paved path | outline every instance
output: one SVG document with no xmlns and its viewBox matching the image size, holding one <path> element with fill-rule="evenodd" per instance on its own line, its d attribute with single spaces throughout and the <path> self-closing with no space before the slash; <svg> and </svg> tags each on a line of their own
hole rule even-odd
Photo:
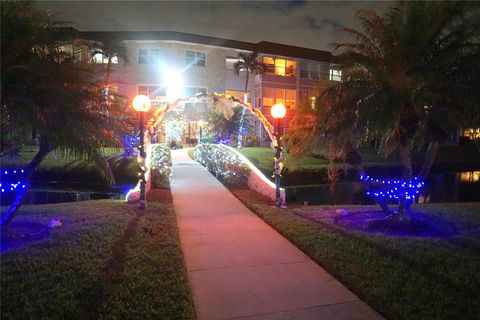
<svg viewBox="0 0 480 320">
<path fill-rule="evenodd" d="M 189 158 L 185 150 L 176 150 L 172 152 L 173 174 L 171 185 L 174 207 L 176 212 L 180 235 L 198 320 L 235 319 L 290 319 L 294 320 L 309 319 L 383 319 L 377 313 L 331 276 L 302 252 L 250 211 L 203 167 Z"/>
</svg>

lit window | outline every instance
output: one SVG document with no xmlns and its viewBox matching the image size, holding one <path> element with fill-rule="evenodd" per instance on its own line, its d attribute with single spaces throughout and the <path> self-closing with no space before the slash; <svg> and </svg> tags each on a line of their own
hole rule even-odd
<svg viewBox="0 0 480 320">
<path fill-rule="evenodd" d="M 92 56 L 92 58 L 93 62 L 99 64 L 108 64 L 108 57 L 105 56 L 101 53 L 97 53 Z M 118 62 L 118 58 L 115 56 L 111 58 L 111 63 L 113 64 L 117 64 Z"/>
<path fill-rule="evenodd" d="M 341 72 L 341 70 L 331 69 L 330 68 L 329 76 L 329 80 L 334 81 L 341 81 L 342 70 Z"/>
<path fill-rule="evenodd" d="M 266 56 L 261 59 L 266 66 L 266 73 L 269 73 L 277 75 L 282 76 L 294 77 L 296 72 L 296 61 L 288 59 L 280 58 L 275 58 Z"/>
<path fill-rule="evenodd" d="M 275 59 L 275 73 L 276 75 L 285 76 L 285 62 L 287 62 L 283 59 Z"/>
<path fill-rule="evenodd" d="M 286 60 L 286 64 L 285 73 L 286 76 L 295 76 L 296 68 L 296 61 L 292 60 Z"/>
<path fill-rule="evenodd" d="M 160 49 L 139 49 L 138 52 L 138 63 L 141 64 L 151 64 L 158 63 L 160 59 Z"/>
<path fill-rule="evenodd" d="M 186 64 L 190 66 L 200 66 L 204 67 L 206 64 L 206 53 L 202 52 L 190 51 L 186 51 Z"/>
<path fill-rule="evenodd" d="M 263 105 L 266 107 L 270 107 L 274 105 L 275 103 L 273 98 L 269 98 L 265 97 L 263 99 Z"/>
<path fill-rule="evenodd" d="M 270 88 L 266 87 L 265 89 L 264 87 L 263 104 L 264 107 L 270 107 L 277 103 L 282 103 L 288 108 L 295 108 L 296 94 L 296 90 L 276 88 Z"/>
<path fill-rule="evenodd" d="M 239 60 L 238 57 L 227 56 L 226 59 L 226 69 L 229 70 L 233 70 L 234 68 L 235 62 L 236 64 Z"/>
</svg>

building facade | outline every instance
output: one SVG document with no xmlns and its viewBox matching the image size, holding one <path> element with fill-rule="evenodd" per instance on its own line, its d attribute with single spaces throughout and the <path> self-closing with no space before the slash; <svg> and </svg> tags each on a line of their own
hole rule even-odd
<svg viewBox="0 0 480 320">
<path fill-rule="evenodd" d="M 332 82 L 341 81 L 342 74 L 330 52 L 297 47 L 267 42 L 252 43 L 173 32 L 79 32 L 79 37 L 100 42 L 104 39 L 114 39 L 124 41 L 127 48 L 128 62 L 113 58 L 109 88 L 128 98 L 140 94 L 146 94 L 155 102 L 160 103 L 180 97 L 192 96 L 198 93 L 225 93 L 235 96 L 243 97 L 245 88 L 245 72 L 241 71 L 239 76 L 235 75 L 233 68 L 240 52 L 258 52 L 260 58 L 267 68 L 263 75 L 251 75 L 247 86 L 249 102 L 256 108 L 260 108 L 268 118 L 270 106 L 281 102 L 288 108 L 285 125 L 301 102 L 313 104 L 316 96 Z M 206 106 L 201 103 L 186 103 L 184 112 L 199 115 Z M 264 137 L 261 127 L 257 122 L 255 130 L 260 137 Z M 198 123 L 188 123 L 190 134 L 193 125 L 195 133 L 198 129 Z M 105 62 L 101 56 L 93 57 L 93 61 L 100 64 Z M 196 122 L 195 117 L 191 118 L 191 122 Z"/>
</svg>

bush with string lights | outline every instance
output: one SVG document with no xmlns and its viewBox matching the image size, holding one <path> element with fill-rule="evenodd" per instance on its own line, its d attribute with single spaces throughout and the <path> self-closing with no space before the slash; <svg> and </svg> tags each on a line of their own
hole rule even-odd
<svg viewBox="0 0 480 320">
<path fill-rule="evenodd" d="M 171 159 L 170 148 L 165 144 L 151 144 L 151 153 L 150 166 L 152 183 L 153 183 L 152 187 L 156 188 L 160 188 L 169 187 L 170 177 L 172 173 L 172 163 Z"/>
<path fill-rule="evenodd" d="M 208 169 L 213 174 L 227 185 L 236 186 L 242 186 L 247 185 L 248 179 L 249 169 L 237 154 L 233 153 L 224 146 L 219 144 L 200 144 L 195 149 L 194 156 L 196 161 L 197 161 Z"/>
</svg>

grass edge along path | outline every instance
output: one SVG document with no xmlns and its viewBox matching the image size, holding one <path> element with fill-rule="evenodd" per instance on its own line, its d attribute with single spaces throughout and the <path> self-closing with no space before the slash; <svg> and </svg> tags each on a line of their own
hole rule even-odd
<svg viewBox="0 0 480 320">
<path fill-rule="evenodd" d="M 464 240 L 460 239 L 455 243 L 446 239 L 429 239 L 387 238 L 380 236 L 340 230 L 323 224 L 302 218 L 288 209 L 280 209 L 273 207 L 273 203 L 252 191 L 244 189 L 231 190 L 246 206 L 303 251 L 367 303 L 389 319 L 480 319 L 480 273 L 480 238 L 477 231 L 476 238 Z M 478 230 L 480 223 L 480 204 L 465 204 L 462 212 L 462 204 L 424 206 L 421 210 L 438 211 L 451 217 L 455 216 L 457 209 L 460 222 L 475 220 L 469 227 L 473 230 Z"/>
<path fill-rule="evenodd" d="M 195 315 L 175 218 L 169 190 L 167 197 L 160 195 L 163 200 L 170 198 L 170 203 L 150 201 L 144 213 L 138 213 L 135 205 L 116 200 L 101 200 L 48 205 L 23 206 L 15 221 L 34 221 L 46 224 L 52 219 L 59 219 L 63 224 L 62 228 L 52 230 L 45 239 L 2 253 L 1 260 L 1 319 L 194 319 Z"/>
</svg>

